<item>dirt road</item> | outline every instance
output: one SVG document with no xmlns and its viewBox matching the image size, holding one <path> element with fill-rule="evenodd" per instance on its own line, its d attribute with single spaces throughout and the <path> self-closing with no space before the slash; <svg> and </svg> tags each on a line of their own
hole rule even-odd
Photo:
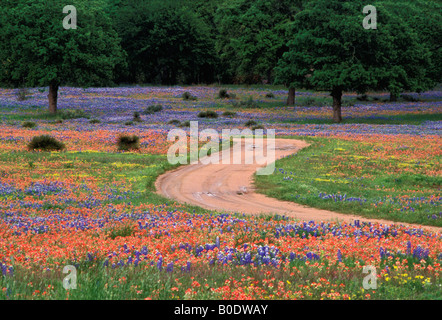
<svg viewBox="0 0 442 320">
<path fill-rule="evenodd" d="M 325 221 L 329 220 L 351 222 L 355 220 L 377 222 L 384 224 L 394 224 L 389 220 L 369 219 L 355 215 L 345 214 L 307 207 L 294 203 L 275 199 L 254 192 L 253 181 L 253 176 L 257 169 L 266 166 L 254 163 L 246 164 L 251 154 L 244 151 L 256 149 L 252 139 L 235 140 L 242 145 L 242 152 L 235 148 L 230 148 L 231 161 L 240 151 L 241 164 L 218 164 L 204 164 L 200 163 L 187 165 L 161 175 L 156 182 L 157 193 L 181 203 L 186 203 L 213 210 L 251 214 L 277 214 L 284 215 L 307 221 L 312 220 Z M 305 141 L 289 139 L 276 139 L 274 151 L 276 159 L 290 155 L 309 145 Z M 420 228 L 427 228 L 433 231 L 442 231 L 442 228 L 415 225 L 399 223 Z M 213 155 L 222 159 L 222 152 Z M 263 149 L 267 151 L 267 146 L 264 142 Z"/>
</svg>

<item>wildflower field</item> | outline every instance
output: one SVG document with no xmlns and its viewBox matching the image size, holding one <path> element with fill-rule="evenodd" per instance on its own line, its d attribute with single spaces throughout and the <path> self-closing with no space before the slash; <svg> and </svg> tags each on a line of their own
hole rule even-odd
<svg viewBox="0 0 442 320">
<path fill-rule="evenodd" d="M 16 101 L 17 90 L 0 89 L 0 299 L 346 299 L 442 299 L 442 233 L 433 227 L 442 228 L 442 169 L 441 164 L 442 92 L 433 91 L 395 102 L 386 102 L 384 93 L 370 93 L 371 101 L 359 101 L 355 93 L 344 95 L 343 124 L 331 124 L 330 97 L 324 93 L 298 92 L 296 107 L 285 107 L 286 90 L 278 87 L 226 87 L 234 96 L 227 99 L 217 98 L 219 87 L 182 87 L 60 88 L 59 115 L 47 114 L 47 88 L 28 89 L 26 99 Z M 210 211 L 173 202 L 156 194 L 154 183 L 159 175 L 176 167 L 168 163 L 166 154 L 171 142 L 167 141 L 168 130 L 178 127 L 186 129 L 186 121 L 198 121 L 201 129 L 246 128 L 246 122 L 251 120 L 267 129 L 275 129 L 277 137 L 303 139 L 312 144 L 295 155 L 277 160 L 274 175 L 256 176 L 255 183 L 257 190 L 272 197 L 339 212 L 394 221 L 395 225 L 375 224 L 357 220 L 352 223 L 324 221 L 301 221 L 278 215 L 247 216 L 243 214 Z M 29 151 L 26 146 L 33 137 L 47 134 L 65 143 L 66 149 L 60 152 Z M 135 151 L 119 151 L 116 142 L 120 134 L 136 134 L 140 139 L 140 148 Z M 63 286 L 63 267 L 73 265 L 77 270 L 77 289 L 67 290 Z M 368 290 L 363 288 L 364 266 L 375 266 L 377 288 Z M 198 118 L 199 111 L 216 111 L 218 118 Z M 421 228 L 405 226 L 400 222 L 419 224 Z M 146 112 L 149 106 L 162 105 L 154 111 Z M 186 91 L 195 99 L 182 99 Z"/>
</svg>

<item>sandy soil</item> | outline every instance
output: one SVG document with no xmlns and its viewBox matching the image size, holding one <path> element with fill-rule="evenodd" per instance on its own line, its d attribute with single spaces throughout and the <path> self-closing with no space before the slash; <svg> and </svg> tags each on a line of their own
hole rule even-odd
<svg viewBox="0 0 442 320">
<path fill-rule="evenodd" d="M 256 164 L 251 153 L 244 150 L 256 150 L 257 148 L 252 139 L 242 139 L 235 142 L 242 145 L 241 151 L 236 148 L 230 148 L 230 158 L 232 163 L 235 156 L 241 155 L 241 164 L 225 164 L 220 159 L 220 164 L 207 164 L 199 163 L 182 166 L 175 170 L 167 172 L 159 177 L 156 182 L 156 188 L 158 193 L 177 202 L 190 204 L 213 210 L 251 214 L 278 214 L 293 217 L 300 220 L 337 221 L 351 222 L 355 220 L 386 224 L 396 224 L 390 220 L 370 219 L 355 215 L 345 214 L 303 206 L 295 203 L 279 200 L 254 192 L 253 181 L 253 176 L 257 169 L 266 165 Z M 289 139 L 276 139 L 275 148 L 275 160 L 290 155 L 309 145 L 305 141 Z M 442 228 L 424 226 L 401 223 L 395 223 L 441 232 Z M 222 152 L 213 155 L 222 159 Z M 267 151 L 267 146 L 264 142 L 263 149 Z"/>
</svg>

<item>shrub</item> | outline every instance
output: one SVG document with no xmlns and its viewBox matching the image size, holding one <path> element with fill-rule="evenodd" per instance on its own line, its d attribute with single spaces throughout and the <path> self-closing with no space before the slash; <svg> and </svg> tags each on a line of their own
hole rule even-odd
<svg viewBox="0 0 442 320">
<path fill-rule="evenodd" d="M 163 108 L 161 104 L 157 104 L 155 105 L 151 105 L 144 109 L 143 114 L 154 114 L 155 112 L 159 112 L 163 110 Z"/>
<path fill-rule="evenodd" d="M 227 117 L 232 117 L 236 116 L 236 112 L 228 111 L 226 111 L 222 113 L 222 116 Z"/>
<path fill-rule="evenodd" d="M 16 93 L 16 97 L 18 101 L 22 101 L 27 100 L 29 92 L 27 88 L 21 88 L 19 89 L 18 89 Z"/>
<path fill-rule="evenodd" d="M 197 97 L 190 95 L 192 94 L 188 92 L 184 92 L 182 95 L 183 100 L 187 101 L 192 100 L 197 100 Z"/>
<path fill-rule="evenodd" d="M 363 94 L 355 98 L 359 101 L 369 101 L 369 99 L 367 95 L 368 94 Z"/>
<path fill-rule="evenodd" d="M 58 119 L 53 122 L 55 124 L 62 124 L 63 122 L 63 120 L 62 119 Z"/>
<path fill-rule="evenodd" d="M 98 119 L 92 119 L 88 122 L 91 124 L 97 124 L 102 122 Z"/>
<path fill-rule="evenodd" d="M 403 100 L 407 101 L 408 102 L 418 102 L 419 100 L 419 99 L 414 97 L 410 95 L 404 94 L 401 95 L 401 96 Z"/>
<path fill-rule="evenodd" d="M 354 105 L 353 101 L 345 99 L 342 99 L 342 101 L 341 105 L 344 107 L 353 107 Z"/>
<path fill-rule="evenodd" d="M 307 97 L 303 99 L 299 99 L 299 101 L 298 105 L 302 106 L 311 107 L 311 106 L 322 107 L 326 104 L 326 98 L 321 98 Z"/>
<path fill-rule="evenodd" d="M 250 127 L 254 126 L 258 124 L 256 121 L 252 120 L 248 120 L 245 124 L 246 127 Z"/>
<path fill-rule="evenodd" d="M 23 128 L 35 128 L 37 126 L 35 122 L 29 121 L 25 121 L 27 122 L 23 122 L 22 125 Z"/>
<path fill-rule="evenodd" d="M 141 116 L 139 112 L 134 112 L 133 117 L 133 121 L 136 122 L 142 122 Z"/>
<path fill-rule="evenodd" d="M 252 127 L 252 131 L 254 131 L 258 129 L 263 129 L 264 131 L 265 127 L 261 125 L 256 125 Z"/>
<path fill-rule="evenodd" d="M 185 121 L 179 124 L 178 126 L 181 127 L 190 127 L 190 121 L 188 120 L 186 121 Z"/>
<path fill-rule="evenodd" d="M 107 237 L 113 240 L 118 237 L 129 237 L 134 235 L 135 231 L 134 227 L 131 224 L 127 223 L 122 223 L 124 224 L 114 226 L 114 227 L 109 228 L 106 232 Z"/>
<path fill-rule="evenodd" d="M 126 126 L 130 126 L 134 124 L 133 121 L 127 121 L 124 123 Z"/>
<path fill-rule="evenodd" d="M 252 108 L 259 108 L 259 106 L 257 102 L 251 97 L 247 100 L 244 100 L 237 103 L 233 103 L 234 108 L 235 107 Z"/>
<path fill-rule="evenodd" d="M 65 120 L 72 119 L 85 118 L 89 118 L 84 111 L 84 110 L 79 109 L 71 110 L 67 109 L 69 110 L 62 110 L 58 112 L 58 116 Z"/>
<path fill-rule="evenodd" d="M 175 125 L 179 125 L 180 123 L 180 121 L 175 119 L 168 121 L 168 124 Z"/>
<path fill-rule="evenodd" d="M 65 149 L 65 145 L 64 144 L 53 137 L 48 135 L 39 135 L 41 136 L 36 136 L 32 138 L 28 145 L 28 149 L 32 151 L 32 150 L 51 151 L 60 151 Z"/>
<path fill-rule="evenodd" d="M 268 93 L 264 96 L 267 98 L 273 98 L 271 99 L 275 98 L 275 95 L 271 92 Z"/>
<path fill-rule="evenodd" d="M 118 150 L 125 151 L 131 150 L 135 150 L 139 149 L 139 137 L 135 135 L 121 135 L 120 137 L 119 135 L 117 142 Z"/>
<path fill-rule="evenodd" d="M 209 111 L 205 111 L 199 112 L 198 117 L 203 118 L 218 118 L 218 114 L 214 111 L 210 110 Z"/>
<path fill-rule="evenodd" d="M 315 105 L 316 101 L 317 100 L 311 97 L 307 97 L 307 99 L 306 97 L 302 103 L 303 106 L 311 106 Z"/>
<path fill-rule="evenodd" d="M 218 95 L 218 97 L 222 99 L 226 99 L 230 98 L 230 96 L 226 89 L 220 89 Z"/>
</svg>

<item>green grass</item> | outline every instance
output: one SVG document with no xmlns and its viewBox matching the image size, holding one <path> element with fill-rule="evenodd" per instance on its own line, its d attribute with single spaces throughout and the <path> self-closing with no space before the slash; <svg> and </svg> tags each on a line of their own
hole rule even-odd
<svg viewBox="0 0 442 320">
<path fill-rule="evenodd" d="M 410 114 L 402 115 L 386 116 L 364 117 L 360 117 L 350 118 L 343 116 L 342 124 L 371 124 L 406 125 L 419 125 L 427 121 L 442 121 L 442 113 L 428 114 L 422 113 L 424 114 Z M 333 120 L 329 119 L 317 118 L 319 119 L 310 118 L 308 119 L 294 120 L 290 120 L 282 121 L 283 123 L 304 124 L 333 124 Z"/>
<path fill-rule="evenodd" d="M 303 140 L 307 140 L 312 145 L 291 156 L 277 161 L 275 173 L 267 176 L 255 176 L 255 184 L 257 191 L 278 199 L 294 202 L 313 207 L 351 214 L 355 214 L 370 218 L 380 218 L 389 220 L 438 226 L 442 226 L 442 218 L 432 219 L 427 217 L 434 215 L 439 216 L 440 207 L 429 203 L 412 202 L 408 205 L 399 201 L 400 196 L 421 197 L 440 196 L 442 177 L 430 176 L 419 173 L 419 167 L 427 164 L 424 158 L 420 164 L 410 164 L 415 169 L 414 173 L 400 171 L 400 160 L 389 159 L 384 161 L 367 158 L 357 158 L 361 154 L 365 154 L 373 149 L 372 145 L 358 142 L 324 138 L 298 137 Z M 322 194 L 351 197 L 361 199 L 361 201 L 335 201 L 334 198 L 322 199 L 317 195 Z M 440 160 L 428 159 L 429 163 Z M 414 213 L 409 207 L 413 207 Z M 356 170 L 353 165 L 358 167 Z"/>
</svg>

